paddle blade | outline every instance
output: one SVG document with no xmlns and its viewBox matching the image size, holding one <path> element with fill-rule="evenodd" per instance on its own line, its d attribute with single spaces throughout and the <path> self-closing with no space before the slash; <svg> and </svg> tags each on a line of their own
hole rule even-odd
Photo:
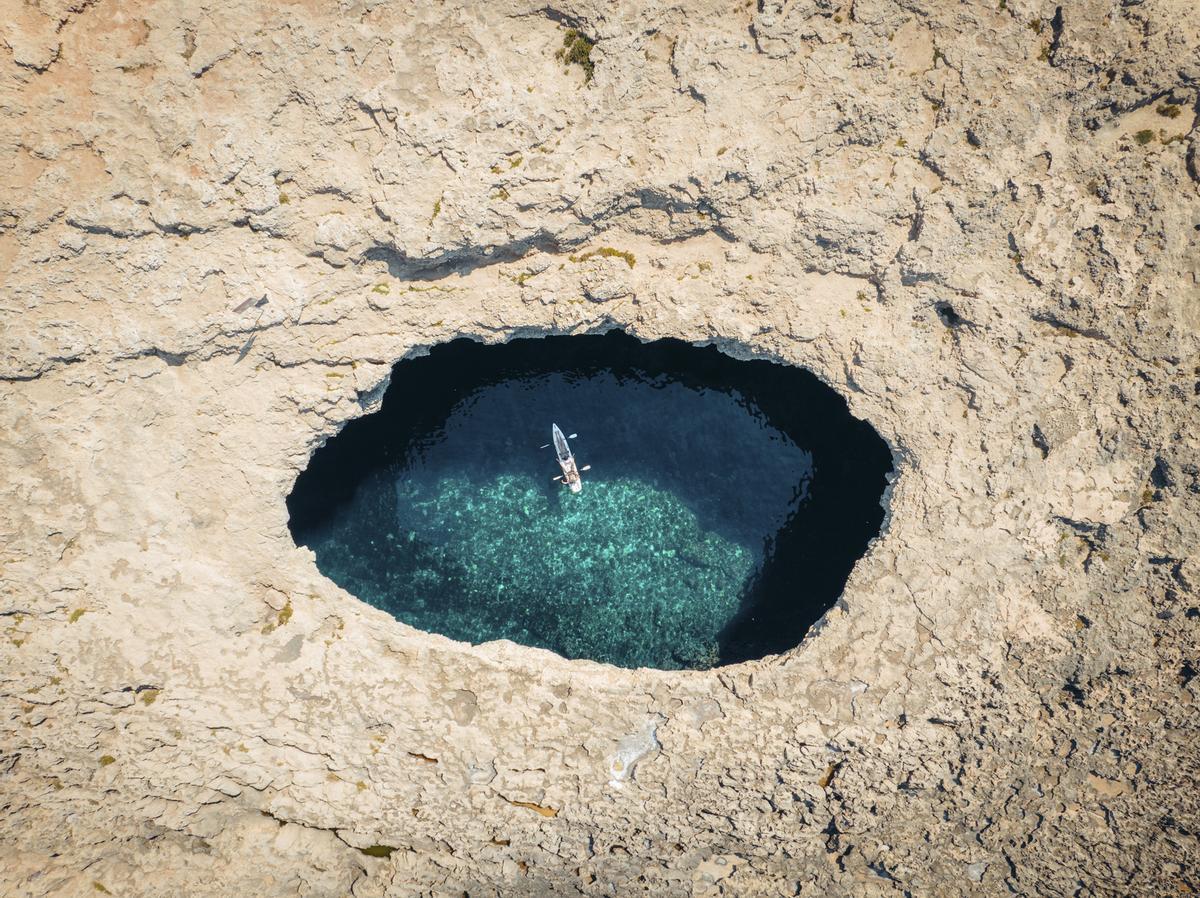
<svg viewBox="0 0 1200 898">
<path fill-rule="evenodd" d="M 590 470 L 592 466 L 590 464 L 581 468 L 580 471 L 586 471 Z"/>
<path fill-rule="evenodd" d="M 570 439 L 574 439 L 578 437 L 578 433 L 572 433 L 566 438 Z"/>
</svg>

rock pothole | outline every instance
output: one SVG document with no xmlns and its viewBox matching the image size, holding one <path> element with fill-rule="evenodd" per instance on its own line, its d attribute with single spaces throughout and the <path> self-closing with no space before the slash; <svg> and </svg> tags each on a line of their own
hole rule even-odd
<svg viewBox="0 0 1200 898">
<path fill-rule="evenodd" d="M 619 331 L 603 335 L 527 338 L 489 346 L 462 338 L 396 364 L 381 410 L 352 422 L 314 454 L 289 497 L 290 525 L 296 541 L 313 549 L 319 570 L 353 594 L 412 626 L 475 644 L 502 639 L 623 667 L 708 668 L 793 649 L 840 595 L 852 566 L 879 531 L 884 515 L 882 497 L 893 465 L 887 446 L 868 424 L 851 416 L 842 397 L 802 368 L 730 357 L 715 349 L 667 339 L 644 343 Z M 561 421 L 584 469 L 576 490 L 567 489 L 551 443 L 551 424 Z"/>
</svg>

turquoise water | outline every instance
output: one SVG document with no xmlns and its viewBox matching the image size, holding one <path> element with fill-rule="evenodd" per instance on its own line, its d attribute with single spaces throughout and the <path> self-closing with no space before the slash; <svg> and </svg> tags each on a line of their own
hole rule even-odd
<svg viewBox="0 0 1200 898">
<path fill-rule="evenodd" d="M 501 638 L 627 667 L 704 668 L 793 646 L 832 601 L 883 515 L 878 500 L 891 459 L 876 434 L 849 416 L 839 398 L 804 372 L 760 362 L 737 362 L 716 352 L 669 341 L 645 345 L 616 333 L 602 337 L 547 338 L 487 347 L 462 341 L 435 348 L 429 357 L 398 363 L 381 411 L 351 424 L 315 454 L 288 501 L 296 540 L 314 550 L 321 571 L 355 595 L 416 627 L 475 643 Z M 549 443 L 552 420 L 577 437 L 570 441 L 579 464 L 592 466 L 578 495 L 551 480 L 559 470 Z M 818 427 L 812 416 L 837 413 L 841 415 Z M 871 472 L 855 469 L 861 458 L 875 466 Z"/>
</svg>

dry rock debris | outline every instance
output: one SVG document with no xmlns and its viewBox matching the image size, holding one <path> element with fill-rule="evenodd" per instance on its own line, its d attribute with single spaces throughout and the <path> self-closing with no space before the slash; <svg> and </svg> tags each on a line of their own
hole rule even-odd
<svg viewBox="0 0 1200 898">
<path fill-rule="evenodd" d="M 1200 551 L 1200 176 L 1197 171 L 1200 23 L 1189 0 L 744 2 L 209 2 L 6 0 L 0 20 L 0 617 L 0 892 L 12 896 L 819 895 L 1169 895 L 1198 891 Z M 886 529 L 854 571 L 843 599 L 801 646 L 777 658 L 700 673 L 615 670 L 505 643 L 470 647 L 411 629 L 335 588 L 289 537 L 284 499 L 311 452 L 348 420 L 376 408 L 394 362 L 459 335 L 486 340 L 619 327 L 646 339 L 669 335 L 812 368 L 890 441 L 898 462 Z M 654 742 L 613 789 L 613 763 L 650 721 Z M 570 28 L 590 41 L 589 70 L 556 57 Z"/>
</svg>

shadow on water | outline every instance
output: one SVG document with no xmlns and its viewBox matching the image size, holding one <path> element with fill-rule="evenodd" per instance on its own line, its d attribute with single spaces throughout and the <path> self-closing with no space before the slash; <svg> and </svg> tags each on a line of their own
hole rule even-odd
<svg viewBox="0 0 1200 898">
<path fill-rule="evenodd" d="M 321 571 L 351 592 L 413 625 L 470 641 L 505 638 L 624 666 L 699 667 L 738 662 L 791 648 L 839 596 L 851 568 L 882 523 L 881 497 L 892 456 L 873 428 L 849 415 L 843 400 L 804 369 L 740 360 L 671 339 L 644 344 L 617 331 L 601 336 L 520 339 L 492 347 L 460 339 L 397 365 L 380 411 L 350 423 L 314 455 L 287 501 L 296 542 L 312 547 Z M 580 463 L 593 465 L 580 496 L 571 495 L 550 480 L 558 470 L 547 443 L 551 420 L 580 435 L 571 442 Z"/>
</svg>

